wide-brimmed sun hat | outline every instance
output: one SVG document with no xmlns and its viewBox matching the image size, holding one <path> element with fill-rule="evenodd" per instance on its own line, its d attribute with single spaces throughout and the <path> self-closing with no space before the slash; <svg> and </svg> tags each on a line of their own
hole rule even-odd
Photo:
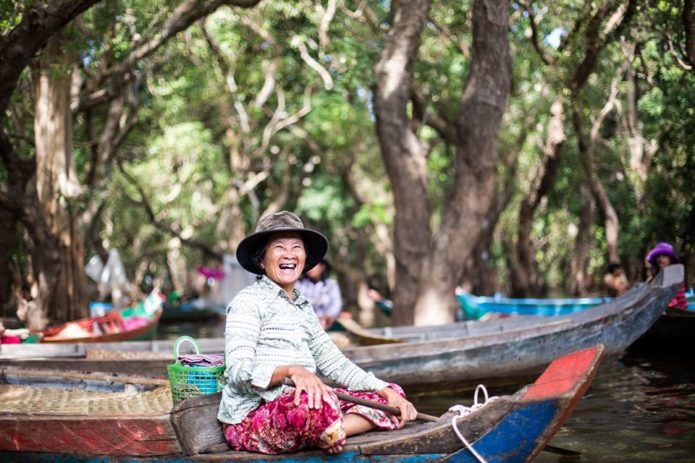
<svg viewBox="0 0 695 463">
<path fill-rule="evenodd" d="M 680 260 L 674 249 L 672 245 L 666 242 L 660 242 L 653 248 L 648 252 L 646 259 L 652 266 L 656 266 L 656 260 L 659 255 L 667 255 L 672 259 L 672 263 L 679 263 Z"/>
<path fill-rule="evenodd" d="M 304 227 L 303 223 L 299 217 L 290 211 L 281 211 L 263 217 L 259 220 L 254 233 L 244 238 L 239 244 L 236 251 L 236 256 L 238 261 L 244 269 L 256 274 L 263 274 L 264 270 L 254 261 L 254 257 L 260 249 L 265 248 L 271 234 L 282 232 L 295 232 L 300 234 L 304 242 L 307 257 L 303 271 L 309 270 L 322 260 L 326 254 L 328 247 L 328 242 L 325 236 L 318 232 Z"/>
</svg>

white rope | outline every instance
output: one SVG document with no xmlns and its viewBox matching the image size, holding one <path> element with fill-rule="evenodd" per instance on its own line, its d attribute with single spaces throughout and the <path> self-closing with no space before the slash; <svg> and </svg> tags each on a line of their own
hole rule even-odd
<svg viewBox="0 0 695 463">
<path fill-rule="evenodd" d="M 481 408 L 489 402 L 497 398 L 497 397 L 488 398 L 488 393 L 484 385 L 480 384 L 475 388 L 474 399 L 474 403 L 472 406 L 468 407 L 461 405 L 455 405 L 449 408 L 449 411 L 459 413 L 453 417 L 451 422 L 453 430 L 466 447 L 480 463 L 486 463 L 486 461 L 473 447 L 464 437 L 460 432 L 457 425 L 457 420 L 466 416 L 473 412 L 474 412 Z M 478 393 L 481 389 L 483 391 L 485 398 L 484 402 L 480 403 L 478 401 Z"/>
</svg>

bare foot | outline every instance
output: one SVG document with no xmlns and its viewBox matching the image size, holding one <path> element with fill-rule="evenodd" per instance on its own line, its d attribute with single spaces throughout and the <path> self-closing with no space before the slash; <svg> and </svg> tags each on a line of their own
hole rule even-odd
<svg viewBox="0 0 695 463">
<path fill-rule="evenodd" d="M 325 450 L 330 454 L 334 454 L 341 453 L 343 450 L 343 446 L 341 445 L 335 445 Z"/>
</svg>

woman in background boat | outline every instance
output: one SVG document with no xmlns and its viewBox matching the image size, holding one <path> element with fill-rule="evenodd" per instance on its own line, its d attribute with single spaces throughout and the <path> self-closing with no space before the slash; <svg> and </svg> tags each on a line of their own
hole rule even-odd
<svg viewBox="0 0 695 463">
<path fill-rule="evenodd" d="M 624 293 L 628 289 L 629 285 L 622 266 L 619 262 L 612 262 L 608 265 L 606 274 L 603 281 L 609 296 L 618 296 Z"/>
<path fill-rule="evenodd" d="M 257 225 L 255 232 L 242 240 L 236 251 L 238 262 L 247 270 L 258 275 L 257 281 L 240 292 L 228 306 L 225 332 L 226 380 L 218 415 L 223 424 L 226 439 L 233 449 L 274 454 L 294 452 L 304 448 L 320 448 L 330 453 L 340 453 L 347 436 L 361 433 L 375 428 L 385 430 L 400 428 L 417 417 L 417 412 L 398 385 L 387 383 L 364 371 L 344 356 L 326 334 L 308 301 L 294 287 L 303 272 L 312 268 L 325 256 L 328 245 L 326 238 L 318 232 L 304 228 L 302 221 L 294 214 L 283 211 L 262 218 Z M 379 411 L 338 399 L 334 391 L 344 392 L 357 397 L 378 401 L 399 409 L 401 418 Z M 317 376 L 318 372 L 345 388 L 332 390 Z M 294 388 L 282 383 L 291 379 Z"/>
<path fill-rule="evenodd" d="M 338 282 L 330 276 L 331 265 L 328 259 L 324 256 L 318 264 L 304 273 L 302 278 L 296 283 L 296 288 L 301 294 L 305 298 L 310 302 L 320 322 L 324 329 L 329 329 L 342 310 L 342 298 Z"/>
<path fill-rule="evenodd" d="M 673 247 L 671 244 L 664 242 L 660 242 L 648 252 L 646 259 L 648 263 L 653 267 L 655 276 L 663 268 L 670 265 L 680 263 L 680 260 Z M 685 294 L 685 282 L 680 287 L 674 298 L 669 303 L 667 307 L 682 310 L 687 310 L 688 306 L 687 300 Z"/>
</svg>

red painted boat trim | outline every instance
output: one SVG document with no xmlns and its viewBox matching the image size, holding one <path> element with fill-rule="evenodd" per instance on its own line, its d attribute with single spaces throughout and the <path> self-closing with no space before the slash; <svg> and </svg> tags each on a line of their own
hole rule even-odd
<svg viewBox="0 0 695 463">
<path fill-rule="evenodd" d="M 573 352 L 558 359 L 552 362 L 545 371 L 526 392 L 523 397 L 525 399 L 540 399 L 548 397 L 563 395 L 574 390 L 577 384 L 580 380 L 584 376 L 592 371 L 591 365 L 599 359 L 604 350 L 602 344 L 589 348 Z"/>
<path fill-rule="evenodd" d="M 168 414 L 150 417 L 126 418 L 105 417 L 77 419 L 73 416 L 64 418 L 56 417 L 22 417 L 19 421 L 8 416 L 0 418 L 0 450 L 43 452 L 100 455 L 149 456 L 175 454 L 182 452 L 170 423 Z"/>
</svg>

